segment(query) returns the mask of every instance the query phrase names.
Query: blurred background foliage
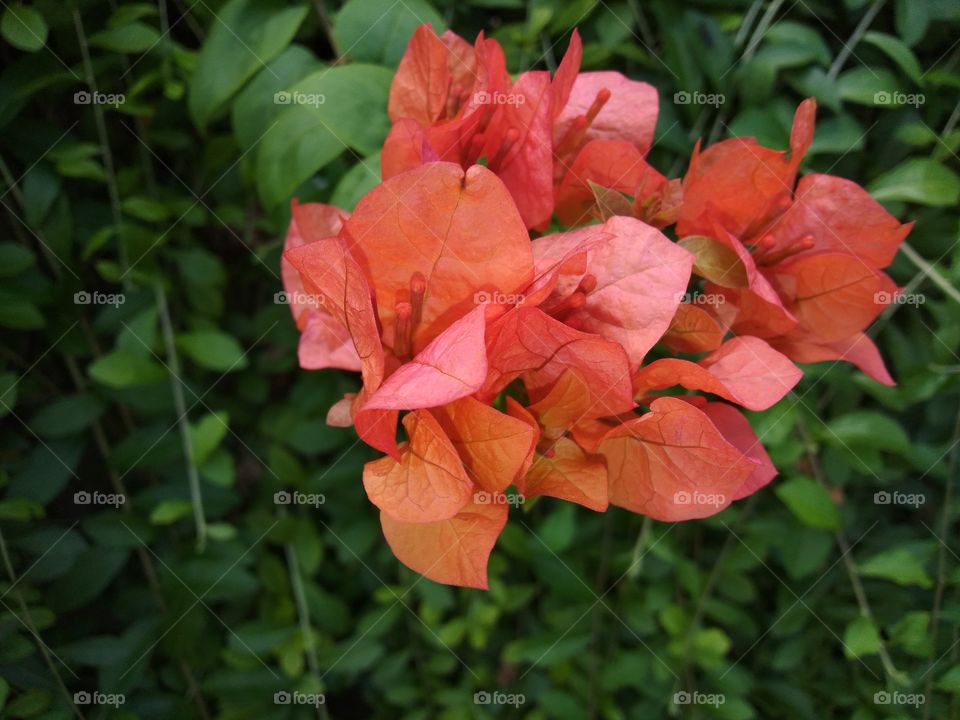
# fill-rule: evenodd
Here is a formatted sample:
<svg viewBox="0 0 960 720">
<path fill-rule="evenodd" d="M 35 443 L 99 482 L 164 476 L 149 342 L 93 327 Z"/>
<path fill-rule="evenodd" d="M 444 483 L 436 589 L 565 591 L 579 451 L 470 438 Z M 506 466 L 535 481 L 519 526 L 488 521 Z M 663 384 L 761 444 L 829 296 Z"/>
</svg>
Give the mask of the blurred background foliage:
<svg viewBox="0 0 960 720">
<path fill-rule="evenodd" d="M 481 718 L 819 718 L 957 717 L 960 688 L 960 579 L 955 528 L 960 360 L 958 212 L 960 127 L 960 4 L 955 0 L 691 0 L 438 0 L 271 1 L 5 1 L 0 26 L 0 172 L 2 176 L 0 411 L 0 715 L 5 718 Z M 401 568 L 390 553 L 360 483 L 361 465 L 373 456 L 349 431 L 325 426 L 327 407 L 357 382 L 343 373 L 299 371 L 290 310 L 275 301 L 290 196 L 351 207 L 377 180 L 389 81 L 412 30 L 423 21 L 473 38 L 480 29 L 503 43 L 511 70 L 555 67 L 575 25 L 585 38 L 585 69 L 619 69 L 660 89 L 661 111 L 653 165 L 680 176 L 695 140 L 752 134 L 771 146 L 786 147 L 792 110 L 805 95 L 818 97 L 820 126 L 803 170 L 829 172 L 862 182 L 899 217 L 918 221 L 891 274 L 924 303 L 891 306 L 871 329 L 900 384 L 885 389 L 843 364 L 812 365 L 804 382 L 775 409 L 751 417 L 782 474 L 770 488 L 706 521 L 669 526 L 614 509 L 602 516 L 549 498 L 516 509 L 492 556 L 490 593 L 440 587 Z M 321 708 L 274 704 L 275 691 L 325 692 Z M 124 693 L 120 709 L 71 703 L 74 692 Z M 523 693 L 521 707 L 474 704 L 475 691 Z M 281 489 L 324 495 L 318 507 L 274 504 Z M 724 694 L 717 706 L 672 703 L 678 691 Z M 278 91 L 325 97 L 322 105 L 275 102 Z M 716 105 L 677 104 L 681 92 L 723 95 Z M 884 692 L 924 695 L 920 706 L 896 704 Z"/>
</svg>

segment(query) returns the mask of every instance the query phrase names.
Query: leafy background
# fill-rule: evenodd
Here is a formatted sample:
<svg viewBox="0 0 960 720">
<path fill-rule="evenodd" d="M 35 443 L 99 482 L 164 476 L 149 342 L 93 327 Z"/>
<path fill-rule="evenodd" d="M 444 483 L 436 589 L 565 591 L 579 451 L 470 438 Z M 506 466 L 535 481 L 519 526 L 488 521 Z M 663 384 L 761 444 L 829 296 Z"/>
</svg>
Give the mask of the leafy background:
<svg viewBox="0 0 960 720">
<path fill-rule="evenodd" d="M 665 717 L 804 718 L 957 717 L 960 688 L 960 577 L 954 530 L 960 408 L 959 197 L 960 4 L 953 0 L 740 1 L 380 0 L 293 4 L 263 0 L 161 0 L 160 4 L 5 0 L 0 25 L 0 170 L 2 174 L 0 439 L 0 704 L 2 717 L 275 718 Z M 751 417 L 782 473 L 773 486 L 710 520 L 678 525 L 654 522 L 614 509 L 602 516 L 549 498 L 516 509 L 492 557 L 490 593 L 440 587 L 400 567 L 387 549 L 358 479 L 369 453 L 349 431 L 324 426 L 327 407 L 357 382 L 346 374 L 298 370 L 290 311 L 274 299 L 290 196 L 348 206 L 375 183 L 389 81 L 411 31 L 422 21 L 472 37 L 482 29 L 503 43 L 511 70 L 555 66 L 575 24 L 584 36 L 586 69 L 617 68 L 660 89 L 661 112 L 653 163 L 673 176 L 681 175 L 695 139 L 747 134 L 785 148 L 793 109 L 802 97 L 815 94 L 820 105 L 818 136 L 804 168 L 854 178 L 916 227 L 892 268 L 894 279 L 926 302 L 890 307 L 871 329 L 900 384 L 885 389 L 842 364 L 820 364 L 777 408 Z M 273 692 L 325 692 L 320 709 L 273 704 Z M 319 507 L 276 505 L 272 495 L 283 488 L 324 495 Z M 124 693 L 120 709 L 71 703 L 74 692 Z M 523 693 L 521 707 L 473 704 L 475 691 Z M 681 690 L 725 695 L 719 707 L 671 702 Z M 920 706 L 876 703 L 874 693 L 893 690 L 926 698 Z M 326 98 L 315 105 L 276 104 L 273 93 L 293 90 Z M 725 96 L 718 106 L 674 103 L 678 90 Z M 922 497 L 919 507 L 874 502 L 883 490 Z M 125 496 L 122 506 L 77 503 L 83 491 Z M 98 293 L 99 304 L 77 304 L 77 292 Z"/>
</svg>

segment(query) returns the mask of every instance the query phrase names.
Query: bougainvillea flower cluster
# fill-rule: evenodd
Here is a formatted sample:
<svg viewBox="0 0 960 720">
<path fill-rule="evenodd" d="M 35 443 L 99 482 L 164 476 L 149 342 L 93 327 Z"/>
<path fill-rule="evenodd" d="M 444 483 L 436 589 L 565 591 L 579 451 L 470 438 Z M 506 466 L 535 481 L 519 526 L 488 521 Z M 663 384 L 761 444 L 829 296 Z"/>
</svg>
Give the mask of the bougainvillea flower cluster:
<svg viewBox="0 0 960 720">
<path fill-rule="evenodd" d="M 695 149 L 685 177 L 669 180 L 647 162 L 658 112 L 656 89 L 613 72 L 579 72 L 582 45 L 575 31 L 557 72 L 531 71 L 511 80 L 499 44 L 480 35 L 474 43 L 424 26 L 415 31 L 392 84 L 388 112 L 393 125 L 382 152 L 382 183 L 361 199 L 352 213 L 322 204 L 294 202 L 281 270 L 300 336 L 299 361 L 304 369 L 337 368 L 359 372 L 362 386 L 329 409 L 329 424 L 354 427 L 360 439 L 384 454 L 364 467 L 362 482 L 368 498 L 379 510 L 385 539 L 402 563 L 438 582 L 486 589 L 489 558 L 515 498 L 557 497 L 601 513 L 614 505 L 664 522 L 711 516 L 768 484 L 777 472 L 741 409 L 764 411 L 785 397 L 803 376 L 796 362 L 846 359 L 883 384 L 893 382 L 865 330 L 898 289 L 883 271 L 909 231 L 856 184 L 835 176 L 797 173 L 814 133 L 815 101 L 801 102 L 786 153 L 738 138 Z"/>
</svg>

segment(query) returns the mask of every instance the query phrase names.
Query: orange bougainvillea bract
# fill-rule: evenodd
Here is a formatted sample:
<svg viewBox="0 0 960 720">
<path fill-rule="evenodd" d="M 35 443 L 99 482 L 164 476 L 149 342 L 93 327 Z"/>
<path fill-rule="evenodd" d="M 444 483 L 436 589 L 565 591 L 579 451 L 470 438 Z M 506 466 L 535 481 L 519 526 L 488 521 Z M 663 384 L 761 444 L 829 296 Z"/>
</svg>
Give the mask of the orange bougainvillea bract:
<svg viewBox="0 0 960 720">
<path fill-rule="evenodd" d="M 894 383 L 866 329 L 898 292 L 886 269 L 909 230 L 855 183 L 837 176 L 799 173 L 814 136 L 816 107 L 812 98 L 799 104 L 787 150 L 769 149 L 746 137 L 695 147 L 685 176 L 671 180 L 648 163 L 659 109 L 656 89 L 615 72 L 580 72 L 582 47 L 576 30 L 556 71 L 527 71 L 511 79 L 499 44 L 481 34 L 472 44 L 448 31 L 439 37 L 426 24 L 415 31 L 390 88 L 388 112 L 392 127 L 382 150 L 382 180 L 350 213 L 325 204 L 294 202 L 282 263 L 283 282 L 300 336 L 298 359 L 305 371 L 332 368 L 358 373 L 359 387 L 329 408 L 328 424 L 354 427 L 359 438 L 384 455 L 367 463 L 359 482 L 378 511 L 386 542 L 402 564 L 439 583 L 487 589 L 490 558 L 514 504 L 543 497 L 569 501 L 599 513 L 613 506 L 669 523 L 707 517 L 770 484 L 777 472 L 742 410 L 765 411 L 786 397 L 803 377 L 798 362 L 848 361 L 879 383 Z"/>
</svg>

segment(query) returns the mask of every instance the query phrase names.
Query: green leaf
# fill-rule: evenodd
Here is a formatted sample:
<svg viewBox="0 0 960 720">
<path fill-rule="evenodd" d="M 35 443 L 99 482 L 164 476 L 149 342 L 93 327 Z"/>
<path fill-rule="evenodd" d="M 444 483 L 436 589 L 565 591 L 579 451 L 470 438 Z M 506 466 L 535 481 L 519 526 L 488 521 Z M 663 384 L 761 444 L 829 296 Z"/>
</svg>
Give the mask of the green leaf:
<svg viewBox="0 0 960 720">
<path fill-rule="evenodd" d="M 259 70 L 283 51 L 293 38 L 308 12 L 307 5 L 290 5 L 280 0 L 231 0 L 216 13 L 208 36 L 199 54 L 189 90 L 188 107 L 195 124 L 203 128 L 221 107 Z"/>
<path fill-rule="evenodd" d="M 5 5 L 6 8 L 0 21 L 0 32 L 6 41 L 18 49 L 30 52 L 36 52 L 45 46 L 48 34 L 48 26 L 42 14 L 34 8 L 22 6 Z"/>
<path fill-rule="evenodd" d="M 42 314 L 33 303 L 26 300 L 3 296 L 0 300 L 0 325 L 19 330 L 30 330 L 45 327 L 45 320 Z"/>
<path fill-rule="evenodd" d="M 906 586 L 914 585 L 923 588 L 929 588 L 933 586 L 933 582 L 915 555 L 903 548 L 895 548 L 875 555 L 860 565 L 859 570 L 862 576 L 888 580 Z"/>
<path fill-rule="evenodd" d="M 389 129 L 386 107 L 392 71 L 381 67 L 357 64 L 335 67 L 315 72 L 288 90 L 283 97 L 289 104 L 263 138 L 257 150 L 257 184 L 261 200 L 270 208 L 288 202 L 295 190 L 318 170 L 350 147 L 367 156 L 378 151 Z"/>
<path fill-rule="evenodd" d="M 390 0 L 348 0 L 336 16 L 334 23 L 334 33 L 342 53 L 356 61 L 379 63 L 395 67 L 399 62 L 415 29 L 425 23 L 430 23 L 438 34 L 447 29 L 441 17 L 426 0 L 405 0 L 401 3 Z"/>
<path fill-rule="evenodd" d="M 855 411 L 841 416 L 830 421 L 823 427 L 823 432 L 818 433 L 824 441 L 836 447 L 848 449 L 865 448 L 877 449 L 897 454 L 906 454 L 910 449 L 911 445 L 909 437 L 897 421 L 885 414 L 875 411 Z"/>
<path fill-rule="evenodd" d="M 207 330 L 180 334 L 177 338 L 177 343 L 184 353 L 200 366 L 212 370 L 223 372 L 241 370 L 247 367 L 248 361 L 243 350 L 235 338 L 223 332 L 212 330 Z"/>
<path fill-rule="evenodd" d="M 867 189 L 879 202 L 904 201 L 935 207 L 947 207 L 956 205 L 960 199 L 960 177 L 951 169 L 935 161 L 925 158 L 910 158 L 883 174 L 867 185 Z"/>
<path fill-rule="evenodd" d="M 929 13 L 928 0 L 896 0 L 895 11 L 895 22 L 897 31 L 902 39 L 908 46 L 912 46 L 919 42 L 926 33 L 930 20 Z"/>
<path fill-rule="evenodd" d="M 379 152 L 373 155 L 358 161 L 355 165 L 342 176 L 331 197 L 330 204 L 347 210 L 352 211 L 362 197 L 380 183 L 381 156 Z"/>
<path fill-rule="evenodd" d="M 886 98 L 895 93 L 901 93 L 903 89 L 902 85 L 894 74 L 884 68 L 859 66 L 842 73 L 836 82 L 840 98 L 854 103 L 871 106 L 884 105 L 889 104 Z"/>
<path fill-rule="evenodd" d="M 954 694 L 960 694 L 960 665 L 955 665 L 946 672 L 937 680 L 936 685 L 938 688 Z"/>
<path fill-rule="evenodd" d="M 871 619 L 861 615 L 849 623 L 844 633 L 844 654 L 849 659 L 858 658 L 878 652 L 882 648 L 882 643 L 878 631 Z"/>
<path fill-rule="evenodd" d="M 228 431 L 229 415 L 225 412 L 218 412 L 206 415 L 197 423 L 191 423 L 190 430 L 194 459 L 197 465 L 203 464 L 217 448 Z"/>
<path fill-rule="evenodd" d="M 155 28 L 142 22 L 136 21 L 121 27 L 117 27 L 94 34 L 90 37 L 89 42 L 93 46 L 120 53 L 142 53 L 152 48 L 160 39 L 160 34 Z"/>
<path fill-rule="evenodd" d="M 193 511 L 192 503 L 189 500 L 177 499 L 161 501 L 151 512 L 150 517 L 150 523 L 157 525 L 163 525 L 170 524 L 184 517 L 191 515 Z"/>
<path fill-rule="evenodd" d="M 796 477 L 777 485 L 776 494 L 799 520 L 810 526 L 827 529 L 837 529 L 840 524 L 840 518 L 839 511 L 826 490 L 821 484 L 810 478 L 804 477 Z"/>
<path fill-rule="evenodd" d="M 918 85 L 922 85 L 922 71 L 919 63 L 910 48 L 896 37 L 882 33 L 870 31 L 863 36 L 862 41 L 873 45 L 882 51 L 895 62 L 906 75 Z"/>
<path fill-rule="evenodd" d="M 35 256 L 29 249 L 19 244 L 5 242 L 0 244 L 0 277 L 12 277 L 20 274 L 35 264 Z"/>
<path fill-rule="evenodd" d="M 113 388 L 124 388 L 156 382 L 167 378 L 167 371 L 153 359 L 122 350 L 116 350 L 102 357 L 89 366 L 88 373 L 96 381 Z"/>
<path fill-rule="evenodd" d="M 0 519 L 12 521 L 27 521 L 34 519 L 42 518 L 44 515 L 43 507 L 35 501 L 24 498 L 14 498 L 12 499 L 0 501 Z"/>
<path fill-rule="evenodd" d="M 35 432 L 43 437 L 63 437 L 79 433 L 95 421 L 103 413 L 103 407 L 101 402 L 91 395 L 72 395 L 63 397 L 46 406 L 35 415 L 30 424 Z"/>
</svg>

